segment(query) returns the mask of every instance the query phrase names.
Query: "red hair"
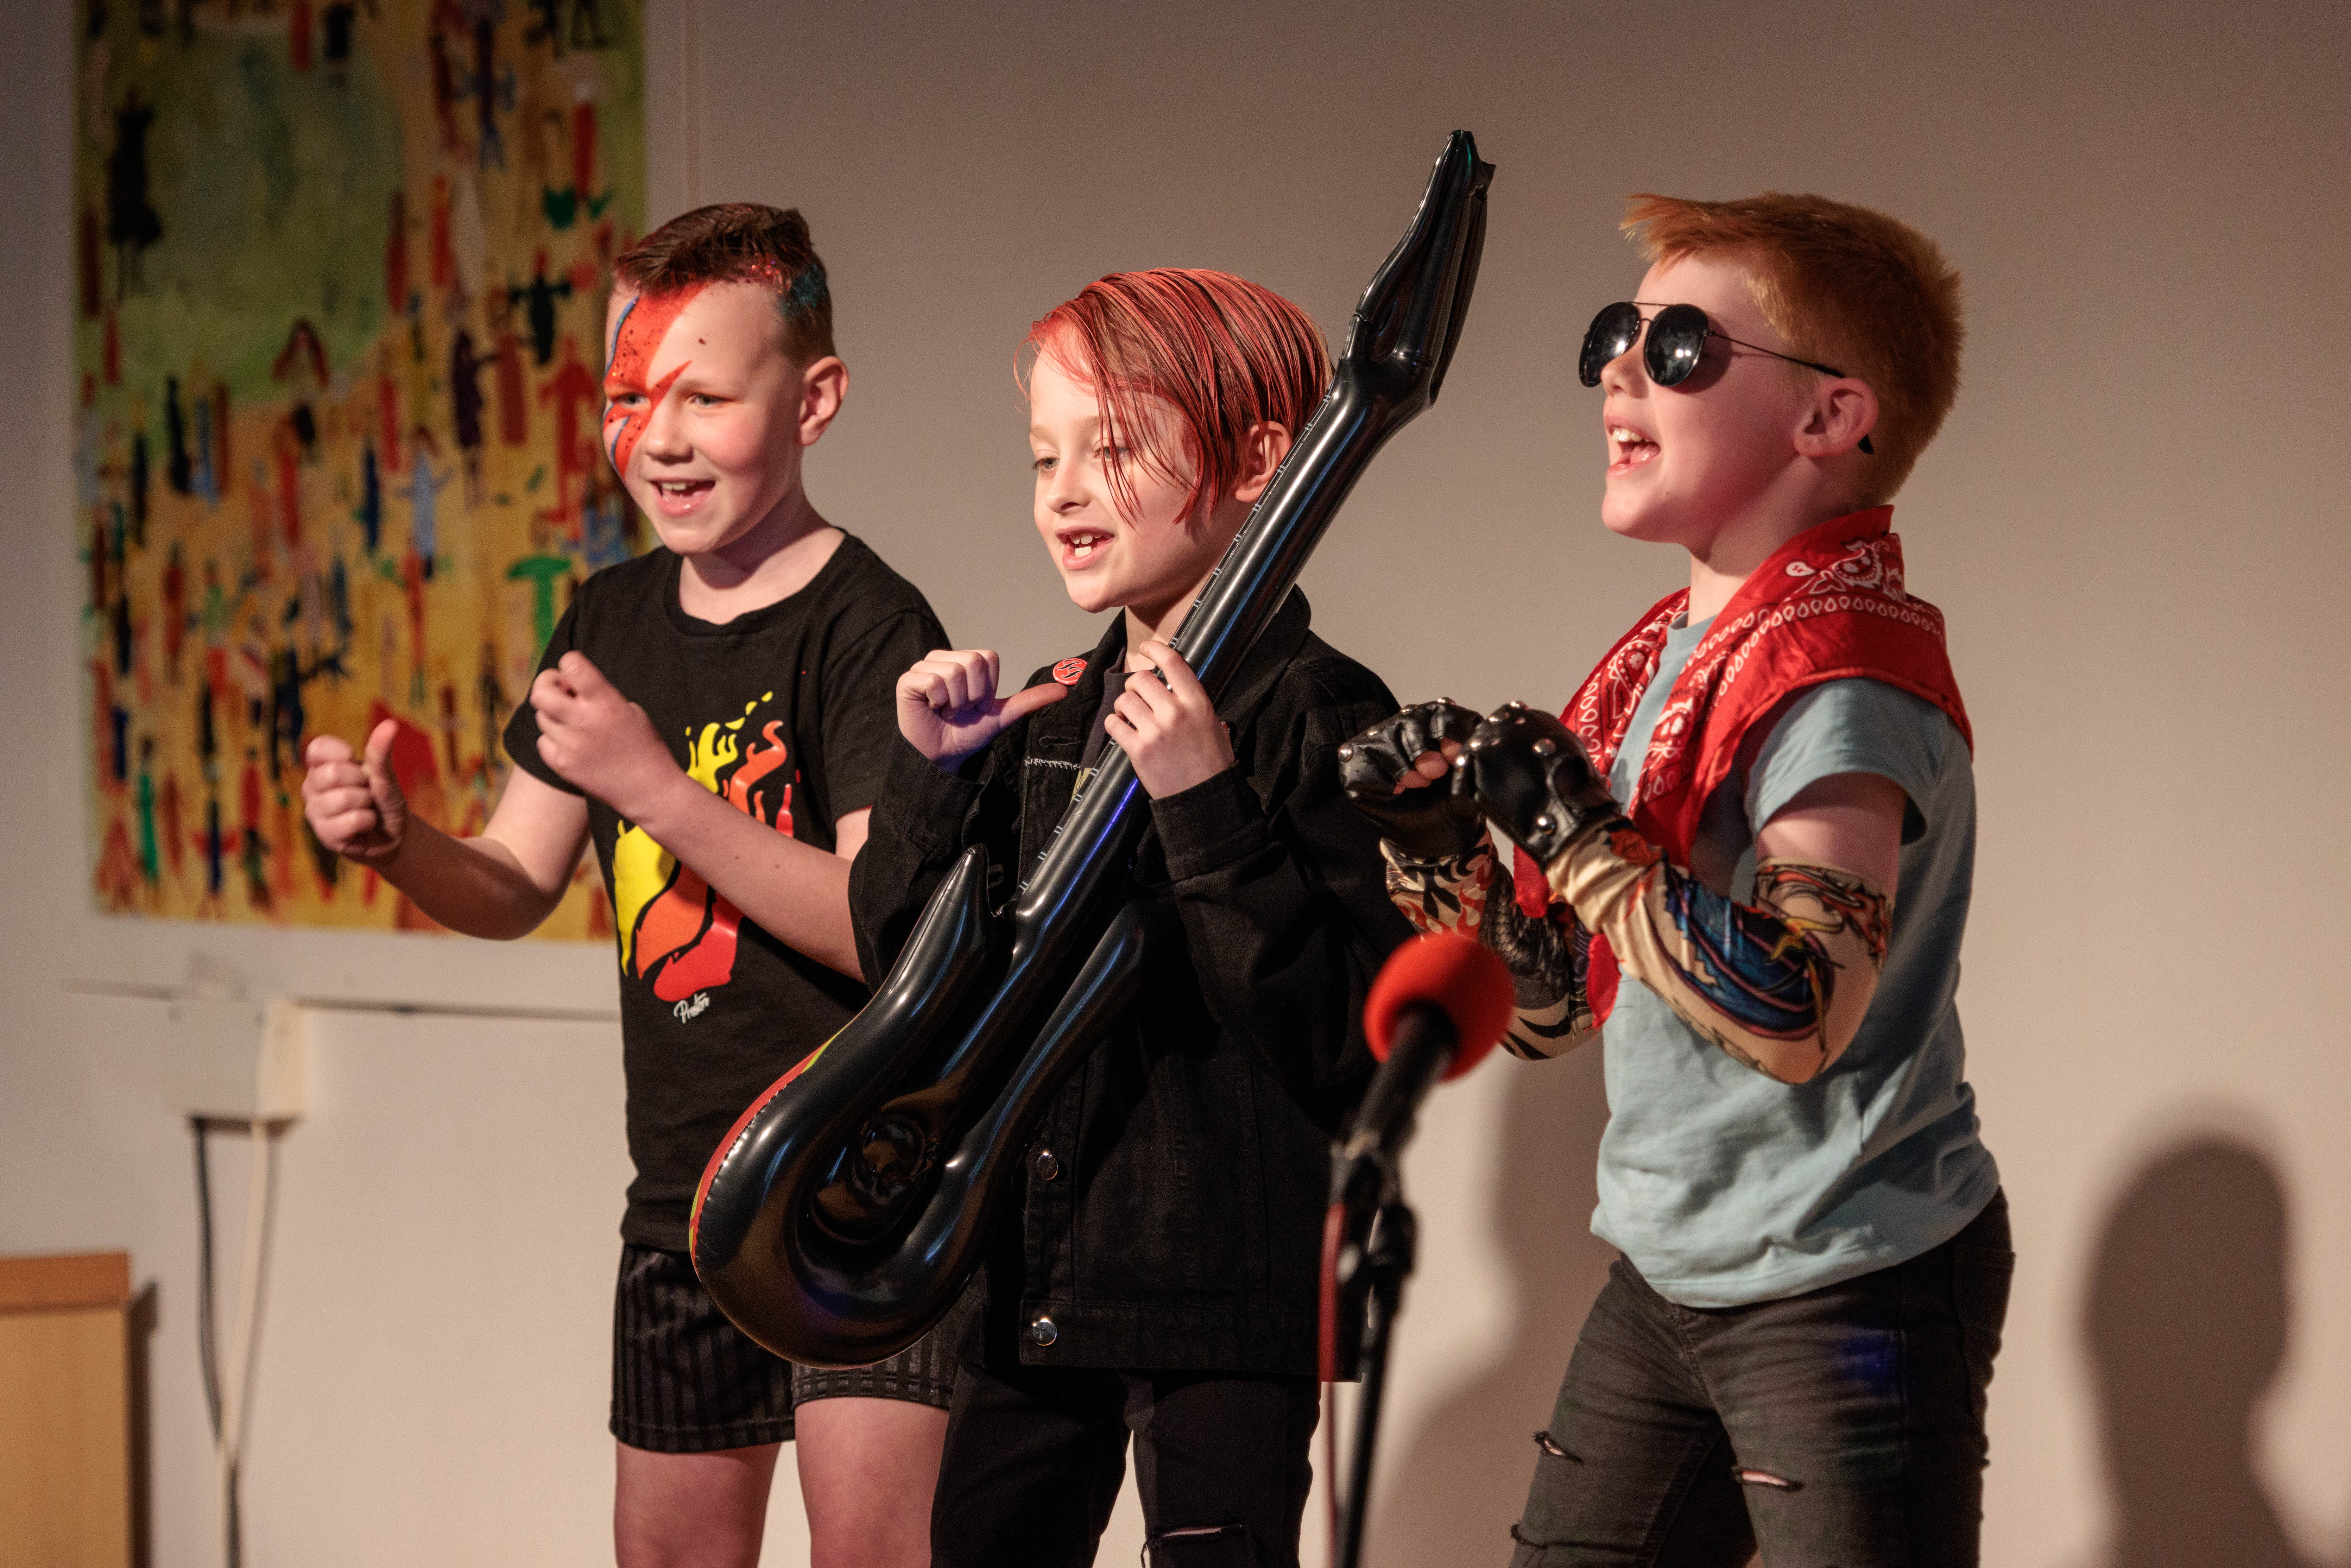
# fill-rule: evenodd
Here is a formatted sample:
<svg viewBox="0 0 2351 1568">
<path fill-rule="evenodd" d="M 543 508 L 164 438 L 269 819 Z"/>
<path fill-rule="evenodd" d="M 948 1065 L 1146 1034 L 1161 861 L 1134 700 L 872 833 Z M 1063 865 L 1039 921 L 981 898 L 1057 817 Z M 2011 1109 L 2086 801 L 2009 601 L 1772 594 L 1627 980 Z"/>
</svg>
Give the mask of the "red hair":
<svg viewBox="0 0 2351 1568">
<path fill-rule="evenodd" d="M 1034 323 L 1024 343 L 1095 389 L 1105 435 L 1170 481 L 1189 482 L 1186 514 L 1205 497 L 1220 501 L 1235 491 L 1247 459 L 1248 433 L 1259 424 L 1277 424 L 1295 437 L 1323 395 L 1332 371 L 1329 351 L 1312 320 L 1296 305 L 1266 288 L 1228 274 L 1210 270 L 1162 268 L 1104 277 Z M 1135 496 L 1123 466 L 1113 464 L 1109 473 L 1119 509 L 1131 514 Z M 1181 452 L 1165 450 L 1168 432 L 1145 400 L 1158 400 L 1171 409 Z"/>
<path fill-rule="evenodd" d="M 1769 192 L 1739 201 L 1692 201 L 1644 193 L 1631 197 L 1622 226 L 1651 265 L 1716 254 L 1747 268 L 1750 291 L 1761 312 L 1798 357 L 1834 364 L 1870 385 L 1880 403 L 1868 503 L 1890 501 L 1956 402 L 1963 334 L 1959 276 L 1928 237 L 1883 213 L 1816 196 Z"/>
</svg>

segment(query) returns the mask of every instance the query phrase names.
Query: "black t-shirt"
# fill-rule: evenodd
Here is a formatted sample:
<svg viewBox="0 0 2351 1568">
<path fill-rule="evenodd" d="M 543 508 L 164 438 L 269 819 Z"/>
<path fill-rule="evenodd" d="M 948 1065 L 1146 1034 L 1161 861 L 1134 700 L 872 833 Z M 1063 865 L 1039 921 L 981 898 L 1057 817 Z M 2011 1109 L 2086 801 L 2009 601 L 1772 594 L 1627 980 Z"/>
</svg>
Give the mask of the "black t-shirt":
<svg viewBox="0 0 2351 1568">
<path fill-rule="evenodd" d="M 691 618 L 679 605 L 680 558 L 664 549 L 602 570 L 582 585 L 543 653 L 542 669 L 576 648 L 647 714 L 680 764 L 703 786 L 780 831 L 829 852 L 837 819 L 874 803 L 895 734 L 894 681 L 947 637 L 921 594 L 854 537 L 846 537 L 810 584 L 787 599 L 720 625 Z M 635 1170 L 622 1234 L 639 1245 L 684 1249 L 692 1198 L 708 1156 L 741 1112 L 792 1064 L 830 1038 L 867 999 L 865 987 L 771 937 L 603 802 L 588 799 L 590 829 L 614 917 L 620 961 L 628 1136 Z M 504 745 L 516 766 L 575 795 L 538 756 L 536 714 L 526 701 L 508 720 Z"/>
</svg>

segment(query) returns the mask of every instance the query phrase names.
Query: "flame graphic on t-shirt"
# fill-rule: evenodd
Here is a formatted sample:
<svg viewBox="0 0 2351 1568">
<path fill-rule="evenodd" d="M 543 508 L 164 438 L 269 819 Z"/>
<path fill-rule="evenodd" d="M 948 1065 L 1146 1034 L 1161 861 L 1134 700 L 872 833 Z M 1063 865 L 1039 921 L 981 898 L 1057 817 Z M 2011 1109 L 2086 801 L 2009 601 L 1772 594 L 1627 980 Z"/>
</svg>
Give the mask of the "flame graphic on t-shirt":
<svg viewBox="0 0 2351 1568">
<path fill-rule="evenodd" d="M 612 875 L 621 964 L 625 974 L 651 979 L 656 997 L 675 1003 L 729 983 L 735 961 L 741 915 L 735 906 L 638 827 L 626 825 L 612 848 Z M 775 696 L 769 691 L 732 722 L 706 724 L 690 739 L 687 772 L 698 784 L 788 837 L 793 834 L 790 779 L 768 782 L 789 759 L 779 721 L 768 721 L 759 733 L 768 744 L 742 743 L 741 733 L 760 706 Z"/>
</svg>

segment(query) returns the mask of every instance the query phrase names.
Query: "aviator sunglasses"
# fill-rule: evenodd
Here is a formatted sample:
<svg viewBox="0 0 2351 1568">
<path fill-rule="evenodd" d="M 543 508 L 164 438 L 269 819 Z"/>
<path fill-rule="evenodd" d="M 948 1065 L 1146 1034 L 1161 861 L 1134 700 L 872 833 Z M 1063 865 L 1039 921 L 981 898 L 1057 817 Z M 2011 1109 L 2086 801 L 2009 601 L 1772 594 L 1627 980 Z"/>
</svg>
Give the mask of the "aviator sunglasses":
<svg viewBox="0 0 2351 1568">
<path fill-rule="evenodd" d="M 1660 307 L 1656 317 L 1647 321 L 1644 364 L 1652 382 L 1670 388 L 1686 382 L 1698 370 L 1707 338 L 1713 338 L 1841 379 L 1845 373 L 1825 364 L 1811 361 L 1736 340 L 1712 328 L 1704 310 L 1694 305 L 1677 304 Z M 1639 301 L 1621 301 L 1605 306 L 1594 318 L 1582 341 L 1578 375 L 1586 387 L 1599 386 L 1604 367 L 1642 340 L 1645 324 Z M 1875 452 L 1867 436 L 1863 436 L 1858 449 L 1865 455 Z"/>
</svg>

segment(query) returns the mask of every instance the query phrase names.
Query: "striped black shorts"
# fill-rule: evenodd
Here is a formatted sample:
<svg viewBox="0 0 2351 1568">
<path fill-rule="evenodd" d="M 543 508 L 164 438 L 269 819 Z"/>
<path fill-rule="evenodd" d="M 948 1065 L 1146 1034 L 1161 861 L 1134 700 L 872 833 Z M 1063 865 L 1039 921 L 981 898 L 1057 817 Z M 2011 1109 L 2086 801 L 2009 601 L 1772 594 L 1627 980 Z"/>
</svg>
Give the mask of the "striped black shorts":
<svg viewBox="0 0 2351 1568">
<path fill-rule="evenodd" d="M 931 1334 L 897 1356 L 867 1367 L 834 1371 L 799 1366 L 772 1354 L 737 1329 L 716 1306 L 700 1283 L 687 1254 L 624 1243 L 616 1293 L 611 1432 L 624 1445 L 658 1452 L 699 1452 L 792 1440 L 795 1406 L 827 1397 L 856 1396 L 904 1400 L 946 1409 L 951 1403 L 956 1364 Z"/>
</svg>

